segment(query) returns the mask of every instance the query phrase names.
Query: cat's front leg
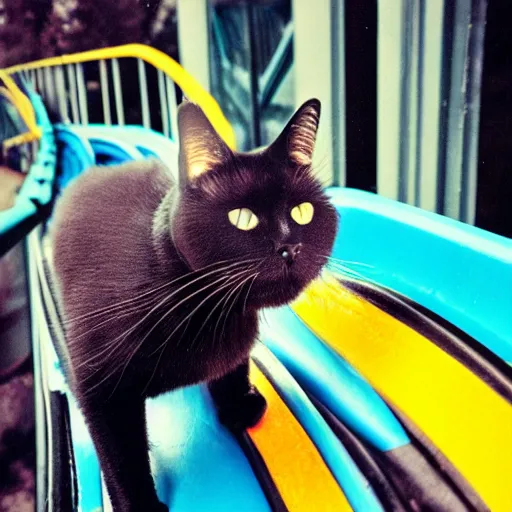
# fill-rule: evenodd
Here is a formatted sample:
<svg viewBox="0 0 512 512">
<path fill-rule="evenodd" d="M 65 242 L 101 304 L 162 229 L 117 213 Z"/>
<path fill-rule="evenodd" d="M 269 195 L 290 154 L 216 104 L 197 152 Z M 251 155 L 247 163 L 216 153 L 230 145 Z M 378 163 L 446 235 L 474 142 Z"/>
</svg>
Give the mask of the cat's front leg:
<svg viewBox="0 0 512 512">
<path fill-rule="evenodd" d="M 216 405 L 220 421 L 233 431 L 237 432 L 256 425 L 263 415 L 266 409 L 266 400 L 253 385 L 251 385 L 249 378 L 249 361 L 247 360 L 233 371 L 218 379 L 209 383 L 209 389 Z"/>
<path fill-rule="evenodd" d="M 85 417 L 99 457 L 101 467 L 114 512 L 168 512 L 168 507 L 158 501 L 150 469 L 146 428 L 145 407 L 144 400 L 139 397 L 124 396 L 122 400 L 118 398 L 112 398 L 108 400 L 91 399 L 81 400 L 81 408 Z"/>
</svg>

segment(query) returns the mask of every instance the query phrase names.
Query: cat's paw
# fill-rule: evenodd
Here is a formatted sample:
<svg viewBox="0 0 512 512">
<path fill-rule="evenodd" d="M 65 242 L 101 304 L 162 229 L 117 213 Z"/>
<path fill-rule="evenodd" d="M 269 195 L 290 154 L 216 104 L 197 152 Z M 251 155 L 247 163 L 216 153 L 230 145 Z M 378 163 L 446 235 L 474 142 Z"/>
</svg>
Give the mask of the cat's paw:
<svg viewBox="0 0 512 512">
<path fill-rule="evenodd" d="M 254 386 L 249 391 L 235 400 L 227 403 L 217 405 L 218 415 L 220 422 L 234 432 L 239 432 L 256 425 L 263 416 L 266 410 L 267 406 L 265 399 Z"/>
</svg>

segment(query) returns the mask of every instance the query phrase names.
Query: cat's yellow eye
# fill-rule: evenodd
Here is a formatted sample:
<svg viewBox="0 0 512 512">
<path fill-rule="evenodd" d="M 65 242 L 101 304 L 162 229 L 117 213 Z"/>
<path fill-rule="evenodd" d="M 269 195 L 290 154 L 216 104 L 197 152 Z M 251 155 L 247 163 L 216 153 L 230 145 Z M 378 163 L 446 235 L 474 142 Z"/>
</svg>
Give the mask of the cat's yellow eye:
<svg viewBox="0 0 512 512">
<path fill-rule="evenodd" d="M 246 208 L 239 208 L 232 210 L 228 213 L 228 217 L 231 224 L 238 228 L 238 229 L 246 231 L 254 229 L 258 225 L 259 221 L 257 217 L 250 209 Z"/>
<path fill-rule="evenodd" d="M 313 217 L 314 213 L 314 208 L 312 204 L 308 202 L 304 202 L 297 206 L 292 209 L 290 213 L 292 218 L 297 224 L 302 225 L 306 225 L 310 223 Z"/>
</svg>

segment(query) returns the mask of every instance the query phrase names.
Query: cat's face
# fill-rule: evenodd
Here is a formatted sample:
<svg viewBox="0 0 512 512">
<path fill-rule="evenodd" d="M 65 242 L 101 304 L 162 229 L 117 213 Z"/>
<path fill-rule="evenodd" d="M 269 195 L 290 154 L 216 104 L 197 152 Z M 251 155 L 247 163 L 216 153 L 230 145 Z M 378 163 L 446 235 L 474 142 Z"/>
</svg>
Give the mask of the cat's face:
<svg viewBox="0 0 512 512">
<path fill-rule="evenodd" d="M 331 251 L 337 227 L 337 215 L 311 171 L 311 159 L 319 116 L 319 103 L 311 100 L 300 109 L 275 143 L 266 150 L 253 154 L 233 154 L 214 133 L 202 114 L 195 105 L 189 104 L 184 107 L 193 109 L 192 115 L 180 115 L 182 184 L 178 208 L 174 217 L 172 229 L 174 242 L 183 257 L 193 270 L 223 261 L 236 263 L 230 269 L 243 296 L 248 295 L 247 304 L 254 307 L 277 306 L 293 300 L 308 283 L 318 276 Z M 191 141 L 185 138 L 195 136 L 201 140 Z"/>
</svg>

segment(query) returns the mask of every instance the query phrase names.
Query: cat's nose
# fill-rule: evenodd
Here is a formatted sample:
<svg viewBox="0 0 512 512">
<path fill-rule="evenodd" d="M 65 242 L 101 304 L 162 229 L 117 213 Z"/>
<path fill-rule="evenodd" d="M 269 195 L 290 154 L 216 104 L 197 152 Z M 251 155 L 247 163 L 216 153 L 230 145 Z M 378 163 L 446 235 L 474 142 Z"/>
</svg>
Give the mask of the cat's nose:
<svg viewBox="0 0 512 512">
<path fill-rule="evenodd" d="M 292 264 L 293 262 L 301 251 L 302 247 L 301 243 L 296 244 L 289 244 L 281 246 L 278 250 L 278 253 L 288 264 Z"/>
</svg>

